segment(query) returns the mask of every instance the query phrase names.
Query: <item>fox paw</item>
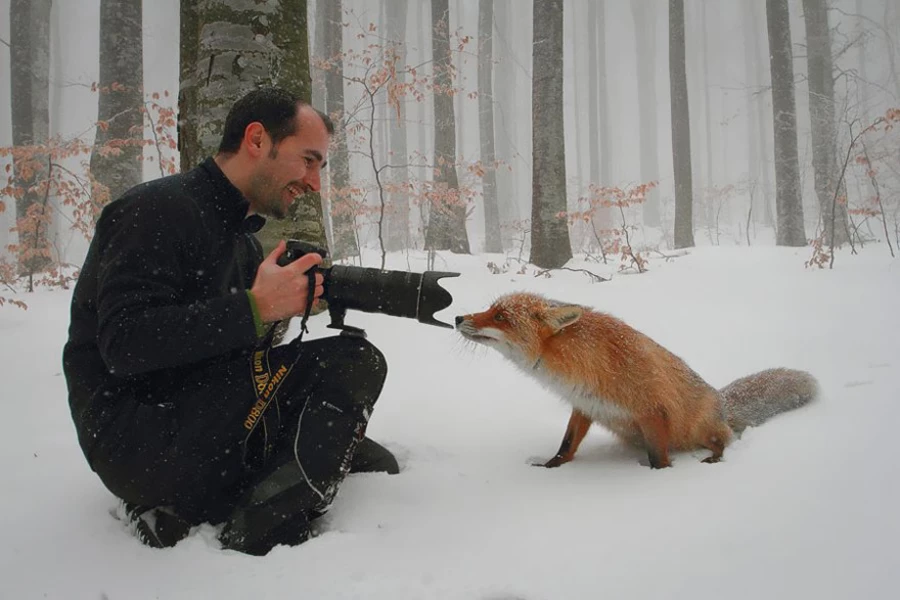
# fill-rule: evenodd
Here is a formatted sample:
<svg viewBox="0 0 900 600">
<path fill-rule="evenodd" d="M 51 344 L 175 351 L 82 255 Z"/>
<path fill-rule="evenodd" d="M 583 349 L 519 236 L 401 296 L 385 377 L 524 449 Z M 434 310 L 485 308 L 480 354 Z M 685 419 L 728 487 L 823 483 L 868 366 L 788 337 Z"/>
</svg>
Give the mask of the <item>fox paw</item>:
<svg viewBox="0 0 900 600">
<path fill-rule="evenodd" d="M 532 466 L 540 467 L 553 468 L 560 466 L 568 461 L 563 458 L 559 456 L 556 456 L 545 462 L 536 462 L 532 463 Z"/>
<path fill-rule="evenodd" d="M 721 461 L 722 457 L 717 457 L 711 456 L 702 460 L 701 462 L 709 464 L 712 464 L 717 463 Z"/>
</svg>

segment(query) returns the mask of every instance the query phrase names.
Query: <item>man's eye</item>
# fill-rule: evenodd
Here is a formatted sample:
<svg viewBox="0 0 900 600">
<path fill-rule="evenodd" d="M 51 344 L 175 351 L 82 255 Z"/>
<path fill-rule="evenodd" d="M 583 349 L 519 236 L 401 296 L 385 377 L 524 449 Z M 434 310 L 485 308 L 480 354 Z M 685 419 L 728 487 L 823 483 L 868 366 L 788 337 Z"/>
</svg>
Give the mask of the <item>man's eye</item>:
<svg viewBox="0 0 900 600">
<path fill-rule="evenodd" d="M 312 166 L 314 161 L 313 160 L 312 158 L 308 157 L 304 157 L 304 160 L 307 167 Z"/>
</svg>

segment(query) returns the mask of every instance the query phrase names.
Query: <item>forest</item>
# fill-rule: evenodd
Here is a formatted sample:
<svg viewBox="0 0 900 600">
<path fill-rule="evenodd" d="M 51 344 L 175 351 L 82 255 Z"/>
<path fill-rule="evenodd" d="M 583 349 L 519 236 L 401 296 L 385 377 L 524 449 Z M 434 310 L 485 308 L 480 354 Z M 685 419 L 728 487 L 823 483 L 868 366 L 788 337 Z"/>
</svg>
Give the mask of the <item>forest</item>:
<svg viewBox="0 0 900 600">
<path fill-rule="evenodd" d="M 323 192 L 302 197 L 288 221 L 270 222 L 259 235 L 268 248 L 285 236 L 326 244 L 335 260 L 362 262 L 361 249 L 373 249 L 382 267 L 387 253 L 419 250 L 434 253 L 490 253 L 496 269 L 559 268 L 574 256 L 642 273 L 649 256 L 670 256 L 696 245 L 773 245 L 808 247 L 808 267 L 832 266 L 835 248 L 880 244 L 893 256 L 900 241 L 900 141 L 893 127 L 900 115 L 900 92 L 895 35 L 900 29 L 900 8 L 889 0 L 767 0 L 763 2 L 661 1 L 361 0 L 253 2 L 210 0 L 183 2 L 7 0 L 8 27 L 0 35 L 8 66 L 0 154 L 5 180 L 0 191 L 0 285 L 4 299 L 36 285 L 65 286 L 75 277 L 96 217 L 104 205 L 138 182 L 191 168 L 214 150 L 226 110 L 237 97 L 254 86 L 279 85 L 297 91 L 338 122 Z M 74 20 L 85 26 L 76 38 L 64 24 Z M 90 45 L 80 41 L 89 31 L 97 38 Z"/>
</svg>

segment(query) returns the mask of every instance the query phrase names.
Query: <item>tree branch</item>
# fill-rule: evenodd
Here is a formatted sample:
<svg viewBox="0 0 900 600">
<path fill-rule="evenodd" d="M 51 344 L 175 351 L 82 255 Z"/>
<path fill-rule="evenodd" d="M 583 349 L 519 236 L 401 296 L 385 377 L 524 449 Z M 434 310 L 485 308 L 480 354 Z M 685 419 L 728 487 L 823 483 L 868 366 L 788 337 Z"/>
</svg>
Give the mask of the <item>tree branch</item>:
<svg viewBox="0 0 900 600">
<path fill-rule="evenodd" d="M 563 270 L 573 272 L 579 272 L 587 274 L 593 281 L 600 282 L 607 282 L 611 280 L 600 276 L 588 270 L 584 269 L 577 269 L 565 267 L 560 267 L 558 268 L 554 268 L 544 269 L 536 272 L 534 276 L 537 277 L 548 273 L 554 270 Z"/>
</svg>

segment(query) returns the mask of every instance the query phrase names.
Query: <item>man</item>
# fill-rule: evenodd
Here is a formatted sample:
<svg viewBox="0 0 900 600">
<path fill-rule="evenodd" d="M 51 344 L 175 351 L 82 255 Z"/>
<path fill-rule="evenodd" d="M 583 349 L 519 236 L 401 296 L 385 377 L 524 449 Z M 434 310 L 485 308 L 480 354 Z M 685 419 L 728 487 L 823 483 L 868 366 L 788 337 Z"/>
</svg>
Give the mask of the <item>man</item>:
<svg viewBox="0 0 900 600">
<path fill-rule="evenodd" d="M 298 544 L 310 537 L 309 520 L 326 511 L 347 471 L 398 471 L 396 460 L 386 449 L 362 436 L 388 370 L 382 353 L 361 337 L 338 336 L 266 349 L 264 339 L 269 324 L 304 313 L 310 301 L 323 293 L 321 273 L 311 280 L 309 271 L 323 259 L 311 253 L 285 266 L 277 265 L 284 241 L 266 259 L 254 235 L 265 216 L 283 217 L 296 196 L 318 189 L 333 127 L 329 118 L 281 89 L 255 90 L 234 104 L 226 119 L 219 152 L 191 171 L 136 186 L 103 210 L 73 295 L 69 336 L 63 356 L 71 412 L 84 456 L 107 488 L 124 502 L 126 515 L 144 542 L 156 547 L 173 546 L 195 523 L 223 523 L 222 546 L 260 556 L 278 544 Z"/>
</svg>

